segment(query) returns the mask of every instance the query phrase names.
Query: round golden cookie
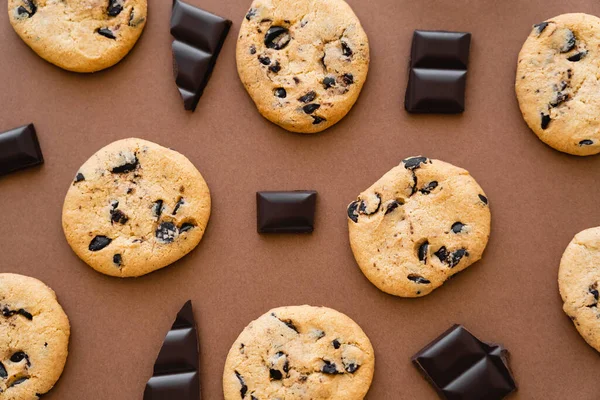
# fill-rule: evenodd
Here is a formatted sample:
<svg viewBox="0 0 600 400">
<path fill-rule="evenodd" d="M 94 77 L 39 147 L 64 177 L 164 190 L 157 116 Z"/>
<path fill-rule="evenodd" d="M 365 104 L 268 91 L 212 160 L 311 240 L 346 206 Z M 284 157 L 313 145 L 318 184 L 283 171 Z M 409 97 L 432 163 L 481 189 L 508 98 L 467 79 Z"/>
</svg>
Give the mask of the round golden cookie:
<svg viewBox="0 0 600 400">
<path fill-rule="evenodd" d="M 142 32 L 147 18 L 147 0 L 8 0 L 8 8 L 9 20 L 17 34 L 43 59 L 64 69 L 76 72 L 95 72 L 112 66 L 118 62 L 132 49 Z"/>
<path fill-rule="evenodd" d="M 64 202 L 62 219 L 63 229 L 67 240 L 74 252 L 84 261 L 99 272 L 112 276 L 125 277 L 140 276 L 164 267 L 183 257 L 198 245 L 203 235 L 210 216 L 211 204 L 209 189 L 201 174 L 187 158 L 180 153 L 141 139 L 131 138 L 114 142 L 101 149 L 82 165 L 68 191 Z"/>
<path fill-rule="evenodd" d="M 369 389 L 374 371 L 374 351 L 368 338 L 362 330 L 352 319 L 333 309 L 305 305 L 275 308 L 250 323 L 239 336 L 229 352 L 224 368 L 223 387 L 225 400 L 281 399 L 292 400 L 362 400 Z"/>
<path fill-rule="evenodd" d="M 516 79 L 516 92 L 522 114 L 528 125 L 543 142 L 560 151 L 579 156 L 586 156 L 600 153 L 600 95 L 600 81 L 596 78 L 600 73 L 600 18 L 582 13 L 564 14 L 535 25 L 523 46 L 519 55 Z"/>
<path fill-rule="evenodd" d="M 0 273 L 0 400 L 34 400 L 46 393 L 52 388 L 61 375 L 67 358 L 70 333 L 69 320 L 58 302 L 54 291 L 38 280 L 30 277 L 8 273 Z"/>
<path fill-rule="evenodd" d="M 348 4 L 342 0 L 255 0 L 242 23 L 237 44 L 236 58 L 238 72 L 242 82 L 262 115 L 272 122 L 289 131 L 304 133 L 319 132 L 335 124 L 348 113 L 357 99 L 367 76 L 369 61 L 369 46 L 367 37 L 358 19 Z"/>
<path fill-rule="evenodd" d="M 590 346 L 600 352 L 600 311 L 598 307 L 600 274 L 600 227 L 595 227 L 583 231 L 577 234 L 566 248 L 561 260 L 558 277 L 559 290 L 564 303 L 563 310 L 572 320 L 580 334 Z"/>
<path fill-rule="evenodd" d="M 429 294 L 453 275 L 463 270 L 480 259 L 489 239 L 491 219 L 487 196 L 467 171 L 444 162 L 423 157 L 412 157 L 404 160 L 358 196 L 357 200 L 350 204 L 347 209 L 350 244 L 357 263 L 367 278 L 383 292 L 402 297 L 419 297 Z"/>
</svg>

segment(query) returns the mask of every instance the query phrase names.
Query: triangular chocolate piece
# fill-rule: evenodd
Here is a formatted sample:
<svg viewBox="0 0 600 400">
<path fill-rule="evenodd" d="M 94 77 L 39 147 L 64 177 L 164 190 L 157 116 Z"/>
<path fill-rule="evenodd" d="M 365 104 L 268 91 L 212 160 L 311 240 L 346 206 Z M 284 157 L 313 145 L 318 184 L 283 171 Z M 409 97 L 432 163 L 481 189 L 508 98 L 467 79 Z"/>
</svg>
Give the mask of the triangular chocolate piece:
<svg viewBox="0 0 600 400">
<path fill-rule="evenodd" d="M 180 310 L 170 330 L 167 334 L 154 366 L 154 374 L 147 383 L 144 393 L 143 400 L 200 400 L 201 396 L 199 377 L 199 351 L 197 333 L 191 301 L 187 301 Z"/>
<path fill-rule="evenodd" d="M 185 109 L 194 111 L 213 70 L 215 63 L 231 25 L 231 21 L 210 13 L 179 0 L 174 0 L 171 19 L 171 33 L 174 38 L 172 45 L 174 72 L 176 83 L 183 99 Z"/>
</svg>

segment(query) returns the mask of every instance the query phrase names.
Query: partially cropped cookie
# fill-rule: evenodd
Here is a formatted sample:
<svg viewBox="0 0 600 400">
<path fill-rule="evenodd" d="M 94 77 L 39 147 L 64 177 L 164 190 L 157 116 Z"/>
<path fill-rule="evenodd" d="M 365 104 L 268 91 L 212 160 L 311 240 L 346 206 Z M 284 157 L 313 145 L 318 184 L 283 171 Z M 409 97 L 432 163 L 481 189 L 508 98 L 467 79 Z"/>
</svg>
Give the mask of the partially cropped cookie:
<svg viewBox="0 0 600 400">
<path fill-rule="evenodd" d="M 523 116 L 529 126 L 543 142 L 560 151 L 579 156 L 591 155 L 600 153 L 600 82 L 597 77 L 600 73 L 600 19 L 595 16 L 579 13 L 561 15 L 535 25 L 525 43 L 519 55 L 516 79 L 516 93 Z"/>
<path fill-rule="evenodd" d="M 224 368 L 223 387 L 225 400 L 249 400 L 272 399 L 301 400 L 362 400 L 369 389 L 374 371 L 374 351 L 368 338 L 362 330 L 352 319 L 333 309 L 303 305 L 272 309 L 246 327 L 230 349 Z"/>
<path fill-rule="evenodd" d="M 447 279 L 480 259 L 489 239 L 491 217 L 487 197 L 473 177 L 465 170 L 444 162 L 423 157 L 412 157 L 402 161 L 400 165 L 389 171 L 348 206 L 347 210 L 350 242 L 357 263 L 368 279 L 381 290 L 392 295 L 407 297 L 425 296 L 444 283 Z"/>
<path fill-rule="evenodd" d="M 186 157 L 175 151 L 141 139 L 131 138 L 114 142 L 101 149 L 81 166 L 68 190 L 63 207 L 63 229 L 68 242 L 78 256 L 97 271 L 109 275 L 123 277 L 140 276 L 171 264 L 195 248 L 202 238 L 210 215 L 211 201 L 208 187 L 200 173 Z"/>
<path fill-rule="evenodd" d="M 30 277 L 7 273 L 0 273 L 0 400 L 32 400 L 37 399 L 49 391 L 60 377 L 67 359 L 70 330 L 69 320 L 58 302 L 54 291 L 38 280 Z"/>
<path fill-rule="evenodd" d="M 10 21 L 17 34 L 42 58 L 64 69 L 76 72 L 95 72 L 109 67 L 120 61 L 132 48 L 143 31 L 147 17 L 147 0 L 8 0 L 8 12 Z"/>
<path fill-rule="evenodd" d="M 369 46 L 367 37 L 358 19 L 348 4 L 342 0 L 254 0 L 243 21 L 238 38 L 236 55 L 238 72 L 242 82 L 262 115 L 271 121 L 292 132 L 311 133 L 319 132 L 335 124 L 347 114 L 357 99 L 367 76 L 369 61 Z"/>
<path fill-rule="evenodd" d="M 559 270 L 558 281 L 561 296 L 564 302 L 563 311 L 570 317 L 580 334 L 590 346 L 600 352 L 600 310 L 597 305 L 600 298 L 600 227 L 595 227 L 581 232 L 576 235 L 567 247 L 562 257 Z"/>
</svg>

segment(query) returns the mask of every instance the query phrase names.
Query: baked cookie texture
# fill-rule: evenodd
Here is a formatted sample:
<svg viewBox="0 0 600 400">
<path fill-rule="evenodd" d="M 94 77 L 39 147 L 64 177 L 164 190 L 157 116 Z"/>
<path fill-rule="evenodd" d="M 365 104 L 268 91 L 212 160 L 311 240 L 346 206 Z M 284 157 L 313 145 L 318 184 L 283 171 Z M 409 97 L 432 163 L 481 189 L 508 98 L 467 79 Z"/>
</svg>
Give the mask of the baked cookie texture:
<svg viewBox="0 0 600 400">
<path fill-rule="evenodd" d="M 223 379 L 224 399 L 229 400 L 283 399 L 290 400 L 352 400 L 363 399 L 369 389 L 374 371 L 374 351 L 368 338 L 362 330 L 352 319 L 332 308 L 305 306 L 278 307 L 273 309 L 249 324 L 238 337 L 229 352 L 225 365 Z"/>
<path fill-rule="evenodd" d="M 67 359 L 70 330 L 69 320 L 58 302 L 54 291 L 38 280 L 27 276 L 8 273 L 0 273 L 0 400 L 30 400 L 37 399 L 49 391 L 60 377 Z"/>
<path fill-rule="evenodd" d="M 481 258 L 488 241 L 490 232 L 491 216 L 487 198 L 483 190 L 467 171 L 444 162 L 419 156 L 405 159 L 362 193 L 347 208 L 350 244 L 357 263 L 367 278 L 383 292 L 402 297 L 419 297 L 429 294 L 453 275 L 463 270 Z"/>
<path fill-rule="evenodd" d="M 76 72 L 95 72 L 112 66 L 118 62 L 132 49 L 142 32 L 147 18 L 147 0 L 8 0 L 8 11 L 10 22 L 17 34 L 43 59 L 64 69 Z"/>
<path fill-rule="evenodd" d="M 210 216 L 211 202 L 209 189 L 201 174 L 187 158 L 180 153 L 141 139 L 131 138 L 114 142 L 101 149 L 82 165 L 68 191 L 64 202 L 62 218 L 63 229 L 67 240 L 74 252 L 91 267 L 104 274 L 121 277 L 133 277 L 143 275 L 168 265 L 181 258 L 197 246 L 203 235 Z"/>
<path fill-rule="evenodd" d="M 579 232 L 568 245 L 561 259 L 558 277 L 559 290 L 563 301 L 563 310 L 570 317 L 580 334 L 590 346 L 600 352 L 600 310 L 598 309 L 600 273 L 600 226 Z"/>
<path fill-rule="evenodd" d="M 358 19 L 348 4 L 342 0 L 255 0 L 242 23 L 237 44 L 236 58 L 238 72 L 242 82 L 262 116 L 289 131 L 304 133 L 320 132 L 338 122 L 349 112 L 359 95 L 367 76 L 369 61 L 369 45 L 367 37 Z"/>
<path fill-rule="evenodd" d="M 516 93 L 523 116 L 528 125 L 543 142 L 560 151 L 579 156 L 585 156 L 600 153 L 600 95 L 600 82 L 598 78 L 600 71 L 600 19 L 594 16 L 580 13 L 564 14 L 535 25 L 520 51 L 516 79 Z"/>
</svg>

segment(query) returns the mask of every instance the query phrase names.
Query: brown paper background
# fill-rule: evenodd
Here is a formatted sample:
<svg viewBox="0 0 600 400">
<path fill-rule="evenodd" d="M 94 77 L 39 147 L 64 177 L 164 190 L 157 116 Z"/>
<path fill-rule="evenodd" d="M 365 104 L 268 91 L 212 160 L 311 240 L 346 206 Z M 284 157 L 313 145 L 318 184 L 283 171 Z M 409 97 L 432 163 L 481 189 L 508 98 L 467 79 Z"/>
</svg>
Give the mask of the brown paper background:
<svg viewBox="0 0 600 400">
<path fill-rule="evenodd" d="M 579 11 L 600 15 L 600 4 L 595 0 L 418 0 L 349 0 L 371 40 L 372 63 L 368 80 L 354 109 L 338 125 L 312 137 L 290 134 L 260 117 L 236 75 L 235 40 L 249 1 L 189 0 L 234 22 L 211 79 L 195 113 L 185 112 L 171 74 L 170 0 L 149 0 L 149 24 L 134 50 L 118 66 L 89 76 L 63 71 L 40 59 L 14 33 L 5 14 L 0 18 L 0 132 L 34 121 L 46 161 L 43 166 L 0 178 L 0 271 L 26 274 L 41 279 L 55 290 L 73 325 L 69 358 L 64 373 L 47 400 L 103 399 L 120 400 L 140 399 L 159 349 L 176 313 L 187 298 L 193 300 L 201 344 L 201 380 L 204 399 L 221 399 L 221 373 L 229 347 L 248 323 L 274 306 L 304 304 L 325 305 L 346 313 L 364 328 L 376 350 L 376 373 L 367 399 L 435 399 L 435 393 L 410 363 L 410 356 L 453 323 L 462 323 L 483 340 L 503 343 L 512 353 L 512 365 L 520 390 L 512 399 L 598 399 L 600 356 L 582 340 L 562 310 L 556 279 L 560 256 L 575 232 L 600 224 L 598 212 L 600 158 L 580 158 L 560 153 L 541 143 L 521 119 L 513 88 L 517 54 L 533 24 L 561 13 Z M 198 168 L 208 182 L 213 196 L 213 212 L 205 237 L 197 249 L 174 265 L 141 278 L 123 280 L 100 275 L 80 261 L 67 245 L 60 226 L 63 197 L 79 166 L 98 149 L 114 140 L 136 136 L 182 151 Z M 468 168 L 490 198 L 493 222 L 491 238 L 483 259 L 424 299 L 402 299 L 384 294 L 369 283 L 355 264 L 347 238 L 346 205 L 404 157 L 421 154 Z M 458 116 L 412 116 L 403 111 L 403 103 L 412 30 L 421 28 L 469 31 L 473 33 L 465 114 Z M 260 235 L 256 234 L 255 191 L 295 189 L 318 190 L 316 229 L 312 235 Z"/>
</svg>

